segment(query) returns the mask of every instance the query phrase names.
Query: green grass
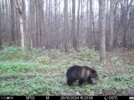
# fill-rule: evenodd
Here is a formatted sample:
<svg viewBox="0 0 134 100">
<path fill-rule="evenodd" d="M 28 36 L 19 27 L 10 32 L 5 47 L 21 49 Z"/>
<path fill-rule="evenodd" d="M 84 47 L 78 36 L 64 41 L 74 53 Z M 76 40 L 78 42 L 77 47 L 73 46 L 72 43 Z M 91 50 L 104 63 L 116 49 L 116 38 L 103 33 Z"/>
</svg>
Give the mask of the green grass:
<svg viewBox="0 0 134 100">
<path fill-rule="evenodd" d="M 115 94 L 122 91 L 126 90 L 127 88 L 134 87 L 134 69 L 133 67 L 134 65 L 130 65 L 125 63 L 120 56 L 116 55 L 117 56 L 114 55 L 108 58 L 104 63 L 100 64 L 99 61 L 99 54 L 94 49 L 90 50 L 86 48 L 87 49 L 80 49 L 80 52 L 78 53 L 74 51 L 73 52 L 71 51 L 68 53 L 61 52 L 57 50 L 53 50 L 49 51 L 45 50 L 43 51 L 40 49 L 33 49 L 30 51 L 28 50 L 24 53 L 20 47 L 7 47 L 0 51 L 0 95 L 54 95 L 103 95 L 108 94 L 107 91 L 110 91 L 111 94 Z M 94 85 L 84 84 L 80 87 L 76 82 L 73 86 L 69 87 L 66 82 L 66 78 L 65 75 L 67 68 L 74 64 L 87 65 L 93 67 L 95 67 L 99 75 L 99 79 L 97 80 L 93 79 L 93 80 L 96 84 Z"/>
</svg>

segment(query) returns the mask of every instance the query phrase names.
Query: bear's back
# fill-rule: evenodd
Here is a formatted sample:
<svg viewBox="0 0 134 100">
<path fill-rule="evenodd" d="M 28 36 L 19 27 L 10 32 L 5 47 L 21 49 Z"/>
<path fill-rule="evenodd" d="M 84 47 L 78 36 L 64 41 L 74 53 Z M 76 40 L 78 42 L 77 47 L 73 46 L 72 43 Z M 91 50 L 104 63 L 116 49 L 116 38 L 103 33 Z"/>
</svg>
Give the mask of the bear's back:
<svg viewBox="0 0 134 100">
<path fill-rule="evenodd" d="M 75 66 L 71 66 L 67 71 L 66 76 L 68 78 L 72 77 L 70 78 L 79 78 L 81 75 L 82 71 L 82 67 L 77 65 L 73 65 Z"/>
</svg>

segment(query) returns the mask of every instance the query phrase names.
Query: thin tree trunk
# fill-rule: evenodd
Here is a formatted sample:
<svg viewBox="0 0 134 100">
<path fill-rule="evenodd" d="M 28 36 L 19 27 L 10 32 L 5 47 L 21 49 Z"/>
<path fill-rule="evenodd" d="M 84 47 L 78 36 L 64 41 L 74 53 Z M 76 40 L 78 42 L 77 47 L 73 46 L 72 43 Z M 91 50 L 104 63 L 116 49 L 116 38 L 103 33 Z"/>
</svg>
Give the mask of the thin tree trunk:
<svg viewBox="0 0 134 100">
<path fill-rule="evenodd" d="M 33 47 L 37 47 L 37 41 L 36 40 L 37 36 L 36 35 L 38 34 L 36 33 L 38 29 L 37 30 L 38 26 L 36 28 L 36 20 L 37 22 L 36 18 L 36 14 L 34 14 L 38 12 L 36 11 L 35 13 L 36 4 L 34 3 L 38 1 L 36 0 L 30 0 L 29 3 L 29 8 L 30 6 L 29 11 L 29 21 L 28 19 L 29 23 L 29 33 L 28 31 L 29 36 L 30 46 Z"/>
<path fill-rule="evenodd" d="M 47 31 L 48 35 L 46 36 L 50 39 L 47 39 L 47 48 L 49 48 L 49 50 L 52 42 L 51 26 L 52 19 L 51 21 L 52 17 L 51 19 L 52 13 L 51 9 L 52 1 L 53 0 L 48 0 L 48 2 L 47 2 L 49 6 L 48 7 L 48 15 L 47 16 L 48 20 L 47 27 Z"/>
<path fill-rule="evenodd" d="M 90 46 L 91 48 L 93 44 L 93 27 L 92 22 L 93 18 L 92 9 L 92 0 L 90 0 L 90 39 L 89 37 L 90 41 L 90 44 L 89 42 Z"/>
<path fill-rule="evenodd" d="M 92 20 L 93 29 L 93 33 L 94 43 L 94 47 L 97 48 L 96 39 L 95 26 L 94 17 Z M 94 16 L 94 13 L 91 14 Z"/>
<path fill-rule="evenodd" d="M 113 50 L 113 43 L 114 37 L 113 39 L 114 35 L 113 37 L 114 33 L 114 6 L 115 0 L 110 0 L 110 30 L 109 43 L 109 51 L 112 52 Z"/>
<path fill-rule="evenodd" d="M 23 49 L 23 51 L 25 51 L 24 44 L 24 36 L 23 23 L 23 19 L 21 6 L 19 5 L 18 0 L 14 0 L 14 1 L 16 8 L 18 11 L 20 22 L 20 26 L 21 40 L 21 45 Z"/>
<path fill-rule="evenodd" d="M 77 28 L 76 41 L 75 50 L 78 50 L 79 40 L 78 42 L 79 38 L 79 29 L 80 21 L 79 17 L 80 5 L 80 1 L 82 0 L 79 0 L 78 4 L 77 17 Z"/>
<path fill-rule="evenodd" d="M 12 44 L 15 44 L 15 26 L 14 21 L 15 23 L 15 19 L 14 16 L 15 18 L 14 11 L 15 11 L 14 8 L 14 4 L 13 0 L 10 0 L 11 6 L 11 42 L 9 43 L 10 47 Z"/>
<path fill-rule="evenodd" d="M 57 20 L 57 0 L 55 0 L 55 23 Z"/>
<path fill-rule="evenodd" d="M 5 0 L 6 10 L 6 18 L 5 23 L 6 21 L 6 32 L 7 34 L 11 34 L 10 30 L 11 24 L 10 26 L 11 22 L 10 20 L 9 22 L 9 20 L 11 16 L 11 14 L 9 14 L 10 10 L 9 9 L 10 5 L 9 7 L 10 3 L 10 0 Z M 8 36 L 8 41 L 9 41 L 11 37 Z"/>
<path fill-rule="evenodd" d="M 19 17 L 17 9 L 15 9 L 15 18 L 14 16 L 15 20 L 15 38 L 17 46 L 21 46 L 21 40 L 20 42 L 21 38 L 20 29 L 20 24 Z"/>
<path fill-rule="evenodd" d="M 33 1 L 31 0 L 29 2 L 29 32 L 28 33 L 29 35 L 30 47 L 33 48 L 33 43 L 34 45 L 33 40 L 33 11 L 32 7 L 33 5 Z"/>
<path fill-rule="evenodd" d="M 64 39 L 63 37 L 64 44 L 63 44 L 66 52 L 68 52 L 68 42 L 67 44 L 68 40 L 68 0 L 64 0 L 64 36 L 63 34 Z"/>
<path fill-rule="evenodd" d="M 2 27 L 1 16 L 0 17 L 0 49 L 2 49 Z M 0 4 L 0 16 L 1 14 L 1 2 Z"/>
<path fill-rule="evenodd" d="M 22 14 L 23 18 L 22 16 L 23 21 L 23 25 L 24 33 L 26 33 L 26 7 L 25 0 L 22 0 L 22 8 L 23 16 Z M 25 41 L 25 40 L 24 39 L 24 41 Z M 25 44 L 25 43 L 24 42 L 24 44 Z"/>
<path fill-rule="evenodd" d="M 44 10 L 43 9 L 44 5 L 44 1 L 43 0 L 39 0 L 39 18 L 40 24 L 39 22 L 40 26 L 40 42 L 41 48 L 46 45 L 44 45 L 45 43 L 45 39 L 44 35 L 45 31 L 44 26 L 45 26 L 44 21 Z"/>
<path fill-rule="evenodd" d="M 89 45 L 90 41 L 89 37 L 90 39 L 89 32 L 89 1 L 87 0 L 87 33 L 85 39 L 86 37 L 86 44 L 89 48 L 90 46 Z"/>
<path fill-rule="evenodd" d="M 76 44 L 76 39 L 75 26 L 75 0 L 72 0 L 72 25 L 71 29 L 72 27 L 71 31 L 72 35 L 72 40 L 73 46 L 74 48 Z M 75 49 L 76 49 L 77 48 L 75 48 Z"/>
<path fill-rule="evenodd" d="M 105 41 L 105 0 L 99 0 L 99 20 L 100 34 L 100 60 L 101 62 L 106 59 L 106 54 Z"/>
<path fill-rule="evenodd" d="M 36 47 L 40 47 L 40 43 L 39 45 L 40 42 L 40 38 L 39 29 L 39 6 L 38 2 L 40 1 L 36 0 L 35 0 L 36 8 Z"/>
<path fill-rule="evenodd" d="M 48 23 L 49 25 L 48 13 L 49 1 L 50 0 L 46 0 L 46 10 L 45 14 L 46 18 L 46 24 L 45 22 L 46 26 L 45 29 L 46 27 L 46 33 L 48 34 L 45 35 L 46 39 L 46 44 L 45 45 L 47 50 L 49 46 L 49 41 L 48 41 L 50 37 L 49 36 L 49 28 Z"/>
</svg>

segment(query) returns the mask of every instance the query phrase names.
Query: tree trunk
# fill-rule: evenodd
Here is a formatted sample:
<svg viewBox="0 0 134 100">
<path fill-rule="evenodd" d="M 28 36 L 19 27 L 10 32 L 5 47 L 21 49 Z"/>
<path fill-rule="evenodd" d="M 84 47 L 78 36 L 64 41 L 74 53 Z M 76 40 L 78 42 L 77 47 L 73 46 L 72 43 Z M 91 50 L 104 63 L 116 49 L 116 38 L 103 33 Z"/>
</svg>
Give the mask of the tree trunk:
<svg viewBox="0 0 134 100">
<path fill-rule="evenodd" d="M 37 22 L 36 18 L 37 10 L 35 13 L 36 8 L 36 4 L 34 4 L 38 1 L 36 0 L 30 0 L 29 3 L 29 19 L 28 17 L 29 21 L 28 19 L 29 24 L 28 22 L 29 27 L 27 28 L 29 28 L 28 31 L 29 29 L 28 33 L 30 44 L 31 49 L 33 47 L 35 47 L 36 49 L 37 45 L 37 40 L 36 42 L 37 35 L 36 37 L 37 33 L 36 34 L 38 26 L 36 26 L 36 20 Z"/>
<path fill-rule="evenodd" d="M 1 17 L 1 16 L 0 17 L 0 49 L 2 49 L 2 29 L 1 24 L 2 26 Z M 1 3 L 0 5 L 0 16 L 1 14 L 2 16 L 1 11 Z"/>
<path fill-rule="evenodd" d="M 9 43 L 10 47 L 12 44 L 15 44 L 15 23 L 14 25 L 15 21 L 14 8 L 14 4 L 13 0 L 10 0 L 11 6 L 11 42 Z"/>
<path fill-rule="evenodd" d="M 36 0 L 35 0 L 36 8 L 36 46 L 37 48 L 40 47 L 40 40 L 39 27 L 39 6 L 38 2 L 40 1 Z"/>
<path fill-rule="evenodd" d="M 14 1 L 16 8 L 18 11 L 20 22 L 20 26 L 21 40 L 21 45 L 23 49 L 23 51 L 25 51 L 24 46 L 24 34 L 23 25 L 23 21 L 22 10 L 20 4 L 19 5 L 18 0 L 14 0 Z"/>
<path fill-rule="evenodd" d="M 90 47 L 89 44 L 90 40 L 89 42 L 89 1 L 87 0 L 87 10 L 86 8 L 87 12 L 86 14 L 87 16 L 87 31 L 85 32 L 87 32 L 85 36 L 86 40 L 86 44 L 89 48 Z"/>
<path fill-rule="evenodd" d="M 63 38 L 64 36 L 63 40 L 63 44 L 66 52 L 68 52 L 68 42 L 67 44 L 68 40 L 68 0 L 64 0 L 64 31 Z"/>
<path fill-rule="evenodd" d="M 91 45 L 89 47 L 91 48 L 93 44 L 93 27 L 92 22 L 93 18 L 92 7 L 92 0 L 90 0 L 90 32 L 89 30 L 90 34 L 90 38 L 89 36 L 90 42 L 89 44 Z"/>
<path fill-rule="evenodd" d="M 24 33 L 26 33 L 26 7 L 25 0 L 22 0 L 22 8 L 23 16 L 22 14 L 23 18 L 22 16 L 23 22 Z M 25 40 L 24 39 L 24 41 L 25 41 Z M 25 44 L 25 43 L 24 42 L 24 44 Z"/>
<path fill-rule="evenodd" d="M 55 23 L 57 20 L 57 0 L 55 0 Z"/>
<path fill-rule="evenodd" d="M 45 43 L 45 42 L 44 39 L 45 41 L 44 32 L 45 32 L 44 25 L 45 27 L 44 22 L 44 10 L 43 9 L 44 5 L 44 1 L 43 0 L 39 0 L 39 26 L 40 30 L 39 28 L 40 36 L 40 46 L 41 48 L 46 45 L 44 45 Z"/>
<path fill-rule="evenodd" d="M 106 59 L 106 54 L 105 41 L 105 0 L 99 0 L 99 20 L 100 34 L 100 60 L 101 62 Z"/>
<path fill-rule="evenodd" d="M 5 5 L 6 5 L 6 20 L 5 20 L 5 23 L 6 23 L 6 29 L 7 31 L 6 32 L 7 34 L 11 34 L 11 30 L 10 30 L 11 25 L 10 24 L 11 24 L 11 20 L 9 21 L 10 18 L 11 16 L 11 14 L 10 13 L 11 13 L 10 8 L 11 6 L 10 5 L 11 3 L 10 3 L 10 0 L 5 0 Z M 8 41 L 10 40 L 11 43 L 11 40 L 10 40 L 11 38 L 10 36 L 7 36 L 8 39 Z M 10 12 L 10 13 L 9 12 Z"/>
<path fill-rule="evenodd" d="M 78 42 L 79 38 L 79 31 L 80 21 L 79 17 L 80 5 L 81 0 L 79 0 L 78 4 L 77 17 L 77 28 L 76 41 L 75 50 L 78 50 L 79 40 Z"/>
<path fill-rule="evenodd" d="M 19 40 L 21 40 L 20 27 L 20 22 L 18 12 L 16 8 L 15 9 L 15 18 L 14 16 L 15 20 L 15 24 L 14 22 L 15 26 L 15 38 L 17 46 L 21 46 L 21 41 Z"/>
<path fill-rule="evenodd" d="M 113 50 L 113 42 L 114 38 L 113 40 L 114 35 L 113 37 L 114 33 L 114 6 L 115 0 L 110 0 L 110 29 L 109 42 L 109 51 L 112 52 Z"/>
<path fill-rule="evenodd" d="M 75 47 L 76 43 L 76 39 L 75 26 L 75 0 L 72 0 L 72 23 L 71 21 L 72 25 L 71 29 L 72 37 L 72 43 L 74 48 L 77 49 Z"/>
</svg>

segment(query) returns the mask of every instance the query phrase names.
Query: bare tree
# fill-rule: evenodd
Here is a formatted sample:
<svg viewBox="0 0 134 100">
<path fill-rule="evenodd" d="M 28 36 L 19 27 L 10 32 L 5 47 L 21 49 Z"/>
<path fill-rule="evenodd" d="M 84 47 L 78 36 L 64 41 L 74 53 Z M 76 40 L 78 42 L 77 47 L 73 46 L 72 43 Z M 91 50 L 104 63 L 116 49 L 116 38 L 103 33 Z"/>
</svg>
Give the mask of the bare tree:
<svg viewBox="0 0 134 100">
<path fill-rule="evenodd" d="M 15 14 L 14 7 L 14 1 L 12 0 L 10 0 L 11 6 L 11 39 L 10 46 L 13 44 L 11 43 L 15 44 L 15 23 L 14 25 L 15 21 L 15 17 L 14 12 Z"/>
<path fill-rule="evenodd" d="M 10 46 L 14 44 L 19 45 L 17 46 L 34 47 L 41 48 L 45 46 L 46 49 L 53 49 L 55 48 L 63 50 L 68 51 L 71 43 L 76 51 L 83 46 L 87 46 L 92 49 L 95 45 L 95 49 L 99 50 L 99 44 L 100 44 L 101 54 L 105 59 L 105 54 L 103 54 L 105 50 L 105 33 L 107 33 L 106 36 L 108 50 L 111 51 L 113 50 L 113 40 L 114 42 L 114 46 L 118 47 L 120 46 L 127 47 L 130 45 L 132 45 L 134 36 L 133 34 L 134 20 L 133 14 L 134 10 L 133 11 L 134 0 L 105 0 L 106 6 L 108 8 L 103 8 L 107 12 L 100 10 L 100 20 L 98 17 L 98 10 L 96 13 L 96 2 L 104 2 L 100 0 L 76 0 L 68 0 L 64 1 L 60 0 L 1 0 L 0 0 L 1 6 L 1 15 L 0 13 L 1 21 L 0 29 L 1 31 L 1 40 L 3 44 L 10 44 Z M 18 4 L 16 10 L 14 5 L 13 1 Z M 107 25 L 105 26 L 103 22 L 105 19 L 102 18 L 106 18 L 105 22 Z M 101 24 L 98 24 L 99 19 Z M 114 4 L 116 9 L 114 11 Z M 100 25 L 100 31 L 98 30 Z M 109 7 L 111 7 L 110 9 L 109 11 Z M 60 5 L 65 4 L 62 6 Z M 23 28 L 22 26 L 23 23 Z"/>
<path fill-rule="evenodd" d="M 127 15 L 129 14 L 129 10 L 133 3 L 133 0 L 130 0 L 130 4 L 129 1 L 125 0 L 126 1 L 122 1 L 121 4 L 121 10 L 122 14 L 121 21 L 123 29 L 123 40 L 122 38 L 123 42 L 122 40 L 123 46 L 125 49 L 127 46 L 127 38 L 128 32 L 130 25 L 131 19 L 130 21 L 131 17 L 130 19 L 131 16 Z"/>
<path fill-rule="evenodd" d="M 1 15 L 0 17 L 0 50 L 2 47 L 2 31 L 1 24 L 2 26 L 1 19 Z M 0 5 L 0 16 L 1 14 L 1 3 Z"/>
<path fill-rule="evenodd" d="M 33 47 L 37 47 L 37 45 L 38 41 L 36 41 L 37 37 L 37 32 L 38 34 L 37 29 L 38 27 L 36 23 L 37 22 L 36 17 L 38 19 L 36 15 L 37 13 L 36 9 L 37 10 L 36 6 L 37 2 L 36 4 L 34 3 L 38 1 L 36 0 L 30 0 L 29 3 L 29 8 L 28 19 L 28 23 L 27 23 L 29 27 L 27 28 L 28 30 L 28 35 L 27 33 L 30 44 L 31 49 Z"/>
<path fill-rule="evenodd" d="M 72 24 L 71 31 L 72 37 L 72 41 L 74 49 L 76 49 L 76 45 L 75 47 L 76 43 L 76 39 L 75 26 L 75 0 L 72 0 L 72 22 L 71 26 Z"/>
<path fill-rule="evenodd" d="M 15 19 L 15 23 L 14 21 L 15 27 L 15 39 L 17 46 L 21 46 L 21 39 L 20 26 L 20 18 L 18 14 L 18 11 L 14 5 L 15 9 L 14 8 L 15 12 L 15 18 L 14 16 Z"/>
<path fill-rule="evenodd" d="M 44 34 L 45 36 L 45 32 L 44 25 L 45 25 L 44 22 L 44 9 L 43 11 L 44 4 L 44 0 L 39 0 L 39 26 L 40 40 L 40 47 L 42 48 L 44 46 L 45 42 L 45 37 Z"/>
<path fill-rule="evenodd" d="M 24 33 L 26 33 L 26 7 L 25 0 L 22 0 L 22 7 L 23 17 L 23 21 Z"/>
<path fill-rule="evenodd" d="M 76 41 L 75 39 L 76 43 L 75 48 L 77 51 L 79 42 L 78 39 L 79 41 L 79 32 L 80 26 L 79 28 L 80 24 L 80 17 L 79 19 L 80 15 L 79 17 L 80 9 L 80 4 L 81 0 L 79 0 L 78 3 L 77 16 L 77 28 Z"/>
<path fill-rule="evenodd" d="M 52 39 L 51 28 L 51 21 L 52 17 L 51 19 L 52 15 L 52 9 L 51 11 L 52 0 L 46 0 L 46 20 L 47 18 L 46 26 L 46 30 L 47 28 L 46 33 L 48 33 L 44 36 L 48 37 L 46 39 L 46 47 L 47 49 L 51 48 Z"/>
<path fill-rule="evenodd" d="M 64 31 L 63 38 L 64 36 L 63 40 L 63 44 L 66 52 L 68 52 L 68 42 L 67 44 L 68 40 L 68 0 L 64 0 Z"/>
<path fill-rule="evenodd" d="M 36 8 L 36 47 L 40 47 L 40 40 L 39 27 L 39 3 L 38 2 L 40 1 L 36 0 L 35 0 Z"/>
<path fill-rule="evenodd" d="M 106 59 L 106 54 L 105 41 L 105 0 L 99 0 L 99 20 L 100 34 L 100 60 L 101 62 Z"/>
<path fill-rule="evenodd" d="M 90 36 L 89 40 L 90 38 L 90 44 L 92 48 L 93 40 L 93 26 L 92 22 L 93 18 L 92 7 L 92 0 L 90 0 Z"/>
<path fill-rule="evenodd" d="M 92 21 L 91 19 L 92 23 L 92 29 L 93 37 L 93 41 L 94 43 L 93 44 L 96 49 L 98 47 L 96 43 L 96 37 L 95 28 L 94 15 L 94 9 L 93 11 L 94 5 L 93 6 L 94 2 L 93 0 L 91 4 L 92 4 L 91 10 L 92 9 L 91 11 L 92 15 Z"/>
<path fill-rule="evenodd" d="M 5 18 L 6 18 L 5 22 L 6 26 L 5 29 L 6 27 L 6 32 L 8 36 L 7 37 L 7 38 L 9 42 L 10 45 L 11 42 L 11 37 L 10 39 L 11 32 L 10 27 L 12 26 L 10 25 L 12 21 L 11 20 L 11 16 L 10 11 L 11 13 L 10 6 L 11 8 L 10 4 L 10 0 L 5 0 L 5 8 L 6 12 L 4 13 L 6 13 Z M 14 14 L 14 13 L 13 12 L 13 14 Z M 10 21 L 9 22 L 9 20 L 10 20 Z M 10 35 L 9 36 L 9 34 L 10 34 Z"/>
<path fill-rule="evenodd" d="M 86 38 L 87 42 L 87 46 L 90 48 L 92 48 L 93 44 L 93 40 L 95 37 L 93 39 L 93 20 L 94 22 L 93 17 L 93 11 L 92 4 L 93 6 L 92 0 L 88 1 L 87 2 L 87 33 L 86 37 L 87 39 Z M 90 5 L 90 12 L 89 9 L 89 3 Z"/>
<path fill-rule="evenodd" d="M 89 48 L 89 41 L 90 43 L 89 38 L 89 1 L 87 0 L 87 10 L 86 8 L 87 14 L 86 13 L 87 17 L 87 30 L 86 39 L 86 43 Z"/>
<path fill-rule="evenodd" d="M 57 19 L 57 0 L 55 0 L 55 22 Z"/>
<path fill-rule="evenodd" d="M 24 34 L 23 25 L 23 21 L 22 10 L 21 6 L 18 1 L 19 0 L 14 0 L 15 5 L 19 15 L 20 21 L 20 26 L 21 40 L 21 45 L 23 49 L 23 52 L 25 50 L 24 47 Z"/>
<path fill-rule="evenodd" d="M 113 40 L 114 30 L 114 8 L 115 0 L 110 0 L 110 30 L 109 43 L 109 50 L 110 52 L 113 51 L 113 42 L 114 38 Z"/>
</svg>

